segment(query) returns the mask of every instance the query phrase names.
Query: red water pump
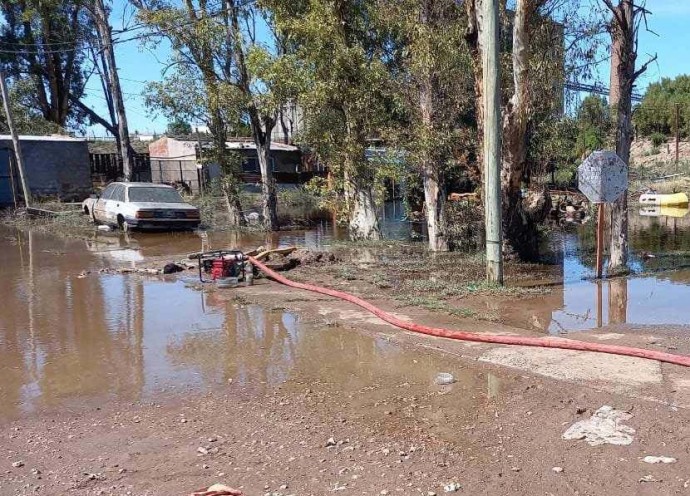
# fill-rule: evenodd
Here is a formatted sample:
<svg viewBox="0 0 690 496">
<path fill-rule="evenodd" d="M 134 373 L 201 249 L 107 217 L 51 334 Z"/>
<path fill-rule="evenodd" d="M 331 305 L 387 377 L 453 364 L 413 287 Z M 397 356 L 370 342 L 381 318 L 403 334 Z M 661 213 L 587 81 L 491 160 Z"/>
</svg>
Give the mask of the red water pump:
<svg viewBox="0 0 690 496">
<path fill-rule="evenodd" d="M 245 262 L 247 258 L 244 253 L 238 250 L 218 250 L 209 252 L 197 253 L 199 272 L 199 277 L 202 282 L 211 282 L 227 278 L 237 278 L 238 282 L 246 280 Z M 204 273 L 209 274 L 211 278 L 210 280 L 204 278 Z"/>
</svg>

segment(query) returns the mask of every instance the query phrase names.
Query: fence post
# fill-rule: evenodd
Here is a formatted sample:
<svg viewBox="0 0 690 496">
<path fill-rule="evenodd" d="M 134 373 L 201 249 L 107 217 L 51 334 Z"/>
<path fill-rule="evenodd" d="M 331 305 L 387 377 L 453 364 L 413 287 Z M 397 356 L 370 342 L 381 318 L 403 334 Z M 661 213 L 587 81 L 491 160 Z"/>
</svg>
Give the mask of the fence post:
<svg viewBox="0 0 690 496">
<path fill-rule="evenodd" d="M 180 176 L 180 182 L 183 183 L 184 183 L 184 179 L 182 167 L 182 162 L 183 161 L 179 160 L 178 161 Z"/>
</svg>

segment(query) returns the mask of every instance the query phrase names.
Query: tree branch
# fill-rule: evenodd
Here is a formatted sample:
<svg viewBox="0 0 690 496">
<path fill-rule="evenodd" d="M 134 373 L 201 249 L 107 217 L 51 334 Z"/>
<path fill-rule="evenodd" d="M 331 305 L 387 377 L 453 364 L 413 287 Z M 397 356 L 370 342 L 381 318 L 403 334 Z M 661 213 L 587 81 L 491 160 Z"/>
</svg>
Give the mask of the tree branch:
<svg viewBox="0 0 690 496">
<path fill-rule="evenodd" d="M 633 73 L 632 82 L 634 83 L 638 77 L 642 74 L 647 70 L 648 66 L 655 62 L 659 56 L 656 54 L 652 57 L 641 66 L 638 70 Z"/>
</svg>

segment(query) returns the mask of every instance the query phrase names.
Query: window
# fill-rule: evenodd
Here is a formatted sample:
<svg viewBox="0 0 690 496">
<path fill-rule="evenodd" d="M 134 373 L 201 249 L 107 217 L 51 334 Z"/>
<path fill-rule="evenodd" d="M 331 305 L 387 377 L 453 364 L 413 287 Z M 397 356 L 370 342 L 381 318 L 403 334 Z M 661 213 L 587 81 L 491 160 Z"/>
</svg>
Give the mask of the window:
<svg viewBox="0 0 690 496">
<path fill-rule="evenodd" d="M 111 199 L 115 201 L 121 202 L 125 202 L 125 186 L 123 185 L 117 185 L 114 190 L 111 196 Z"/>
<path fill-rule="evenodd" d="M 114 184 L 109 184 L 103 191 L 100 196 L 101 199 L 105 200 L 110 199 L 112 195 L 116 185 Z"/>
<path fill-rule="evenodd" d="M 129 188 L 129 202 L 148 203 L 184 203 L 184 201 L 176 190 L 172 188 L 162 187 L 152 187 L 139 186 Z"/>
</svg>

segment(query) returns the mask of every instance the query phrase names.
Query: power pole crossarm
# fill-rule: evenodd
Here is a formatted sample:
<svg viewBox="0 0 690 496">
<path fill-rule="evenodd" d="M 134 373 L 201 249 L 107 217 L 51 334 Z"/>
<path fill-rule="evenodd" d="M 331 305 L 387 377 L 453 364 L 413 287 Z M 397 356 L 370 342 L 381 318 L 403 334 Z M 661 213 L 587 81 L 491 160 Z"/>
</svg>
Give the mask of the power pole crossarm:
<svg viewBox="0 0 690 496">
<path fill-rule="evenodd" d="M 25 205 L 29 207 L 32 201 L 31 194 L 28 183 L 24 166 L 23 157 L 21 149 L 20 141 L 15 128 L 10 105 L 8 91 L 4 72 L 0 70 L 0 91 L 2 94 L 3 103 L 7 121 L 13 144 L 14 151 L 22 187 Z"/>
</svg>

